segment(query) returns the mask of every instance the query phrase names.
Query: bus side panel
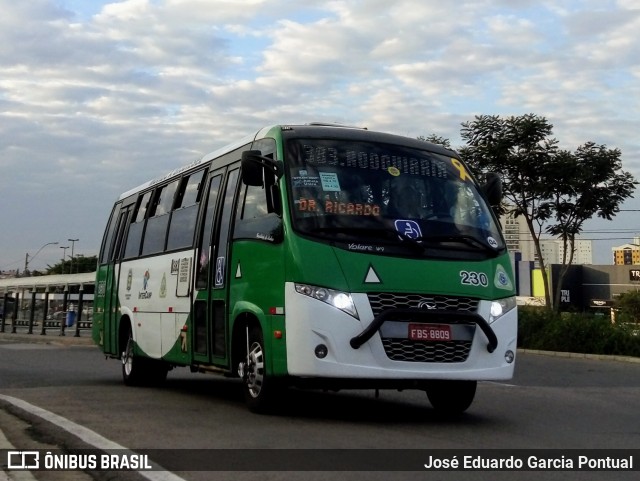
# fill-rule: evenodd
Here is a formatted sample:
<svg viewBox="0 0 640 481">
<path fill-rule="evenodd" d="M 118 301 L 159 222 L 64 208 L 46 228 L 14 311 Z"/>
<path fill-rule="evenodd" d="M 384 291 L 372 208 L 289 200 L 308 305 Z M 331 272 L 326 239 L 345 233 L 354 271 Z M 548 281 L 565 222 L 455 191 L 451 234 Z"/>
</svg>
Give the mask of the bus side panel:
<svg viewBox="0 0 640 481">
<path fill-rule="evenodd" d="M 123 264 L 119 288 L 123 314 L 127 312 L 132 321 L 137 347 L 147 356 L 157 359 L 161 358 L 178 363 L 188 363 L 186 350 L 182 352 L 182 328 L 187 321 L 191 304 L 189 292 L 191 278 L 188 274 L 184 277 L 180 266 L 184 264 L 184 270 L 190 272 L 192 261 L 192 250 L 134 260 Z"/>
<path fill-rule="evenodd" d="M 286 334 L 284 328 L 284 264 L 283 253 L 285 248 L 283 243 L 275 244 L 267 241 L 255 240 L 239 240 L 234 243 L 231 267 L 230 312 L 237 313 L 236 304 L 240 302 L 255 305 L 264 315 L 263 335 L 270 374 L 285 374 L 287 370 L 286 365 Z M 233 325 L 229 332 L 234 332 Z"/>
</svg>

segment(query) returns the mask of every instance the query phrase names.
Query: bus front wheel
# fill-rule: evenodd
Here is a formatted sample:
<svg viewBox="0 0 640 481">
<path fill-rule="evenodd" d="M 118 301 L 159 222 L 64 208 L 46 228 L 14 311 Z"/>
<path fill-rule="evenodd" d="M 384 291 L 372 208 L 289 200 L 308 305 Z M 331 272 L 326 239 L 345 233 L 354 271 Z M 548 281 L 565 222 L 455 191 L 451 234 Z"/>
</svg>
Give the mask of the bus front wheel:
<svg viewBox="0 0 640 481">
<path fill-rule="evenodd" d="M 242 379 L 244 395 L 246 403 L 250 411 L 257 413 L 264 413 L 268 412 L 273 408 L 278 389 L 277 381 L 271 377 L 267 375 L 265 356 L 264 342 L 262 332 L 259 327 L 250 327 L 247 336 L 247 350 L 246 357 L 239 367 L 239 373 Z"/>
<path fill-rule="evenodd" d="M 477 385 L 477 381 L 440 380 L 432 381 L 427 387 L 426 392 L 431 405 L 438 411 L 448 414 L 459 414 L 467 410 L 473 402 L 475 396 Z"/>
</svg>

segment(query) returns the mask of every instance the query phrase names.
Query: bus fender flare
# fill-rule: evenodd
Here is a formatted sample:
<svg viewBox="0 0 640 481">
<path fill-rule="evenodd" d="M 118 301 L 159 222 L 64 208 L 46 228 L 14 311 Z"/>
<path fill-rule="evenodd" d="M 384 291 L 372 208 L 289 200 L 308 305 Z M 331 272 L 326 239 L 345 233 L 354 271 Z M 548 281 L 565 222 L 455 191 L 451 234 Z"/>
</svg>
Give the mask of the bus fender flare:
<svg viewBox="0 0 640 481">
<path fill-rule="evenodd" d="M 137 331 L 134 324 L 135 315 L 133 311 L 126 307 L 122 306 L 120 309 L 120 316 L 118 322 L 118 331 L 119 333 L 123 322 L 127 322 L 130 324 L 133 340 L 137 342 Z"/>
<path fill-rule="evenodd" d="M 264 330 L 267 320 L 264 311 L 254 304 L 249 302 L 244 301 L 240 301 L 235 304 L 233 310 L 231 314 L 231 318 L 234 319 L 234 325 L 241 318 L 248 315 L 257 319 L 260 325 Z"/>
<path fill-rule="evenodd" d="M 246 301 L 240 301 L 235 304 L 231 316 L 233 323 L 231 327 L 231 351 L 230 355 L 232 360 L 232 366 L 236 366 L 237 362 L 246 355 L 246 344 L 247 328 L 250 328 L 252 322 L 256 323 L 264 333 L 267 325 L 267 320 L 263 310 L 254 304 Z"/>
</svg>

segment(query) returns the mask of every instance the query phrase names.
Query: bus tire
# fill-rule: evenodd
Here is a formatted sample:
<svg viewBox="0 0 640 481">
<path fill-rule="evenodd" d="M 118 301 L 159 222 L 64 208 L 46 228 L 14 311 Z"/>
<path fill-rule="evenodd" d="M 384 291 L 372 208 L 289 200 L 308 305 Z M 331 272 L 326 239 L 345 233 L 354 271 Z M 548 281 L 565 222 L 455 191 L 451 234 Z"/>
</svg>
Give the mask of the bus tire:
<svg viewBox="0 0 640 481">
<path fill-rule="evenodd" d="M 251 412 L 264 414 L 270 412 L 274 407 L 279 388 L 277 381 L 273 378 L 267 375 L 263 334 L 261 329 L 256 326 L 249 327 L 248 340 L 248 351 L 242 365 L 242 379 L 245 402 Z"/>
<path fill-rule="evenodd" d="M 134 342 L 131 327 L 127 326 L 127 333 L 126 342 L 123 347 L 125 348 L 121 353 L 122 369 L 122 373 L 124 384 L 130 386 L 155 385 L 161 384 L 166 378 L 168 370 L 168 366 L 163 361 L 145 358 L 134 354 Z"/>
<path fill-rule="evenodd" d="M 427 396 L 433 408 L 440 412 L 453 415 L 460 414 L 467 410 L 473 402 L 475 396 L 477 385 L 477 381 L 439 380 L 428 383 L 426 390 Z"/>
</svg>

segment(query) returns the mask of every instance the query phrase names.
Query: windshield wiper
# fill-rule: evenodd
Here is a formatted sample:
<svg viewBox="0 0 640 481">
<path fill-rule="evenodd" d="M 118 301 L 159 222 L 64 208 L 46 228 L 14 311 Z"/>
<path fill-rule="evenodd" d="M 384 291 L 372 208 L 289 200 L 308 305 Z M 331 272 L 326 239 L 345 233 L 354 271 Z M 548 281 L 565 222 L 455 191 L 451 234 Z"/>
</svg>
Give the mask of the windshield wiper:
<svg viewBox="0 0 640 481">
<path fill-rule="evenodd" d="M 474 237 L 469 235 L 448 235 L 444 236 L 437 236 L 423 237 L 419 239 L 428 243 L 455 243 L 464 244 L 475 248 L 479 248 L 495 256 L 498 254 L 497 250 Z"/>
<path fill-rule="evenodd" d="M 419 241 L 423 238 L 413 238 L 403 233 L 391 228 L 371 228 L 345 227 L 320 227 L 312 229 L 311 232 L 326 232 L 364 235 L 369 235 L 391 239 L 404 244 L 405 243 L 409 246 L 420 252 L 424 252 L 425 248 Z"/>
<path fill-rule="evenodd" d="M 424 252 L 427 248 L 440 249 L 451 249 L 452 245 L 443 245 L 455 243 L 462 244 L 475 249 L 480 249 L 494 257 L 498 255 L 498 251 L 475 237 L 468 235 L 451 235 L 420 237 L 411 237 L 403 233 L 391 228 L 363 228 L 342 226 L 344 227 L 320 227 L 312 229 L 311 232 L 345 233 L 346 234 L 368 235 L 381 237 L 398 242 L 412 248 L 418 252 Z"/>
</svg>

